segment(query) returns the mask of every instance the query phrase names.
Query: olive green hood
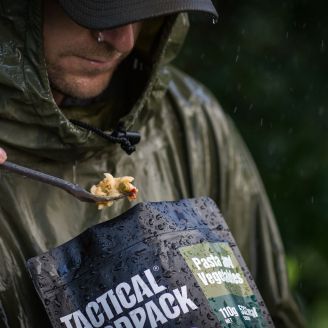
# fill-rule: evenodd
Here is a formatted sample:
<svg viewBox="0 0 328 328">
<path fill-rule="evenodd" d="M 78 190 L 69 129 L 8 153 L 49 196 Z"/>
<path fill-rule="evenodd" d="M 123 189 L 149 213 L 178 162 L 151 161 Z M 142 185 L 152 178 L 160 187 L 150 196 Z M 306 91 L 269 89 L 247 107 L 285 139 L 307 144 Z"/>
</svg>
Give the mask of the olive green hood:
<svg viewBox="0 0 328 328">
<path fill-rule="evenodd" d="M 36 153 L 40 156 L 62 160 L 74 157 L 86 156 L 87 152 L 101 150 L 109 143 L 93 133 L 80 128 L 71 123 L 68 118 L 77 119 L 96 125 L 103 130 L 113 130 L 119 122 L 124 125 L 125 129 L 137 129 L 140 125 L 141 119 L 146 116 L 149 110 L 154 110 L 158 101 L 162 98 L 167 87 L 168 79 L 157 77 L 162 74 L 161 69 L 163 65 L 169 63 L 177 54 L 188 30 L 188 20 L 185 14 L 176 15 L 161 19 L 146 21 L 135 49 L 119 70 L 115 73 L 113 81 L 110 86 L 108 99 L 89 105 L 87 110 L 75 107 L 62 111 L 56 104 L 52 96 L 47 75 L 43 51 L 42 32 L 42 1 L 3 1 L 0 19 L 1 28 L 0 77 L 1 94 L 0 101 L 0 144 L 29 152 Z M 123 113 L 123 116 L 108 116 L 109 112 Z"/>
</svg>

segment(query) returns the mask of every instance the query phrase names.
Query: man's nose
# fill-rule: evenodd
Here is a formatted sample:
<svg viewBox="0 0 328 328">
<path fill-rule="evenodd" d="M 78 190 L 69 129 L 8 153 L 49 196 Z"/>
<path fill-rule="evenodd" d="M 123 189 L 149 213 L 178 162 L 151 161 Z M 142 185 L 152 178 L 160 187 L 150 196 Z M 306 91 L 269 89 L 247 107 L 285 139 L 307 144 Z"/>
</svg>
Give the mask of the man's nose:
<svg viewBox="0 0 328 328">
<path fill-rule="evenodd" d="M 130 24 L 119 27 L 111 29 L 105 30 L 102 31 L 103 38 L 103 42 L 105 42 L 109 44 L 115 49 L 119 52 L 124 53 L 128 52 L 132 50 L 135 44 L 136 40 L 136 34 L 134 30 L 134 24 Z"/>
</svg>

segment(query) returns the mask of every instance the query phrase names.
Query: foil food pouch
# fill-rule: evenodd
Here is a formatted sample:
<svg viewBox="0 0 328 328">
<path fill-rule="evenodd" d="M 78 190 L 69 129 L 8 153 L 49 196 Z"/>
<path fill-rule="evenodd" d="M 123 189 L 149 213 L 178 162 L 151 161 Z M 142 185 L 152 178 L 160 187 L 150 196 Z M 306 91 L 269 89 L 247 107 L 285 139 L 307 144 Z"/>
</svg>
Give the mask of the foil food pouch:
<svg viewBox="0 0 328 328">
<path fill-rule="evenodd" d="M 274 327 L 268 312 L 225 221 L 213 201 L 209 197 L 175 202 L 141 203 L 115 219 L 90 228 L 74 239 L 44 254 L 31 259 L 26 263 L 36 288 L 54 328 L 101 328 L 178 327 L 198 328 L 223 327 Z"/>
</svg>

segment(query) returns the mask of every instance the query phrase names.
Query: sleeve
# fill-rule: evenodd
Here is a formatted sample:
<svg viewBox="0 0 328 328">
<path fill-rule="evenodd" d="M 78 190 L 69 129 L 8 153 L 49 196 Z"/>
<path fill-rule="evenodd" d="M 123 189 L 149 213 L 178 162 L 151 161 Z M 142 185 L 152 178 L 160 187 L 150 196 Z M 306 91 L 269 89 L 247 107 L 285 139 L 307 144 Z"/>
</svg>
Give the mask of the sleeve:
<svg viewBox="0 0 328 328">
<path fill-rule="evenodd" d="M 177 70 L 173 69 L 173 81 L 170 86 L 170 96 L 179 118 L 185 139 L 185 147 L 188 159 L 191 181 L 192 197 L 209 196 L 215 200 L 227 222 L 231 231 L 264 299 L 276 326 L 289 328 L 305 326 L 304 319 L 295 302 L 288 284 L 287 270 L 285 260 L 285 252 L 273 213 L 259 174 L 250 154 L 230 118 L 224 113 L 214 97 L 199 83 Z"/>
</svg>

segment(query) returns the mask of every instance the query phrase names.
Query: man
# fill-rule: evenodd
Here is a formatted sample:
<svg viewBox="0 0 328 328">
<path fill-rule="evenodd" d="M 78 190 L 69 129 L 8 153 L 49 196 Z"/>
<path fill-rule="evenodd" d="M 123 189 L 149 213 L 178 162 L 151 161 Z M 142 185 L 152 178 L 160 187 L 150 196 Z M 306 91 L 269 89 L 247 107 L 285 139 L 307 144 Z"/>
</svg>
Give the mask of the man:
<svg viewBox="0 0 328 328">
<path fill-rule="evenodd" d="M 214 199 L 222 211 L 278 327 L 302 327 L 302 321 L 288 289 L 283 249 L 272 212 L 254 164 L 230 120 L 222 111 L 214 98 L 203 86 L 170 65 L 180 47 L 188 28 L 187 11 L 203 11 L 216 14 L 210 0 L 152 1 L 82 1 L 78 0 L 12 1 L 0 0 L 1 43 L 0 62 L 0 143 L 11 161 L 69 180 L 87 188 L 101 179 L 104 172 L 109 172 L 116 176 L 133 175 L 140 191 L 138 201 L 175 200 L 206 195 Z M 127 201 L 116 202 L 113 207 L 99 213 L 95 205 L 82 203 L 60 190 L 1 171 L 0 196 L 0 313 L 0 327 L 48 327 L 49 323 L 25 269 L 25 260 L 68 241 L 92 225 L 112 218 L 133 206 Z M 139 132 L 142 138 L 133 153 Z M 1 152 L 0 163 L 6 159 L 5 154 Z M 127 154 L 113 141 L 119 142 Z"/>
</svg>

